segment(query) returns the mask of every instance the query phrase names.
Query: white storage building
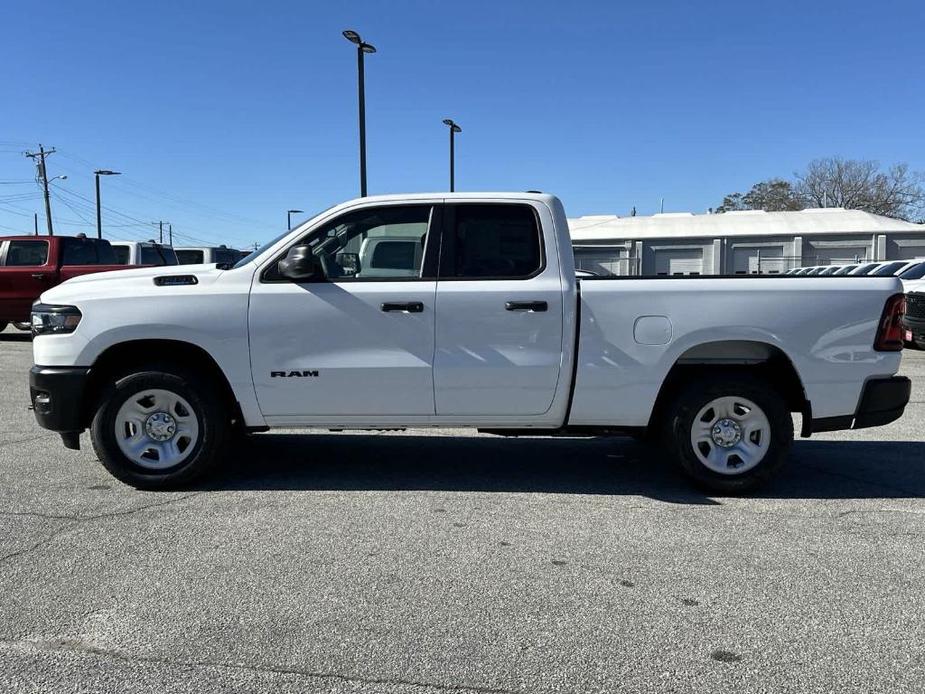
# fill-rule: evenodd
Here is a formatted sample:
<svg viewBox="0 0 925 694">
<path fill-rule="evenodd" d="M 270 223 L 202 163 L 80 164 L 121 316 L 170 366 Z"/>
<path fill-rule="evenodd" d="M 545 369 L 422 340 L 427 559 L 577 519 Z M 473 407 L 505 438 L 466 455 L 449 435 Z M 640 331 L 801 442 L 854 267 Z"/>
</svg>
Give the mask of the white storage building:
<svg viewBox="0 0 925 694">
<path fill-rule="evenodd" d="M 665 213 L 648 216 L 585 216 L 568 220 L 578 267 L 603 275 L 779 274 L 796 267 L 925 257 L 925 226 L 856 210 L 828 208 L 788 212 L 741 211 L 718 214 Z"/>
</svg>

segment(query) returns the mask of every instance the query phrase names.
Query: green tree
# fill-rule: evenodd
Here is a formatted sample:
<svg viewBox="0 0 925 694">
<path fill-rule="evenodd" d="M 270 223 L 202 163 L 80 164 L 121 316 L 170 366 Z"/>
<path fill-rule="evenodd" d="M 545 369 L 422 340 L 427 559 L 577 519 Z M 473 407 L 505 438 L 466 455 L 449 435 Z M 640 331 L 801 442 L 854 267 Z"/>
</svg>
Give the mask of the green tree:
<svg viewBox="0 0 925 694">
<path fill-rule="evenodd" d="M 796 189 L 790 181 L 778 178 L 774 178 L 757 183 L 745 194 L 735 193 L 725 196 L 722 204 L 717 208 L 717 212 L 744 210 L 786 211 L 800 210 L 806 208 L 806 202 L 800 191 Z"/>
</svg>

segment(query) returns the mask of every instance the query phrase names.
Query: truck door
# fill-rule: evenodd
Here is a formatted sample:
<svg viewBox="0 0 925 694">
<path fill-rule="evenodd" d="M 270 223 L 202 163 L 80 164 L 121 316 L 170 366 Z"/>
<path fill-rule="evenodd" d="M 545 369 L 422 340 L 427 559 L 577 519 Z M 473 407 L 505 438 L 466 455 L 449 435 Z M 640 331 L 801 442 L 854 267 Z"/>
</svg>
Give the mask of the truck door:
<svg viewBox="0 0 925 694">
<path fill-rule="evenodd" d="M 439 206 L 428 203 L 371 206 L 349 211 L 316 228 L 291 245 L 310 245 L 324 268 L 324 281 L 297 283 L 280 276 L 277 263 L 286 255 L 281 253 L 255 276 L 249 307 L 249 326 L 252 372 L 258 400 L 264 416 L 289 418 L 295 423 L 330 416 L 393 416 L 434 414 L 433 372 L 434 328 Z M 393 248 L 387 253 L 360 254 L 368 239 L 414 238 L 416 246 Z"/>
<path fill-rule="evenodd" d="M 540 221 L 541 205 L 510 203 L 459 203 L 446 206 L 437 290 L 436 349 L 434 363 L 436 415 L 478 415 L 519 416 L 544 414 L 552 404 L 558 382 L 563 348 L 563 293 L 557 261 L 547 264 Z"/>
<path fill-rule="evenodd" d="M 48 288 L 52 286 L 56 273 L 55 268 L 49 262 L 49 245 L 47 240 L 32 240 L 14 239 L 5 242 L 0 250 L 0 320 L 29 321 L 32 303 Z"/>
</svg>

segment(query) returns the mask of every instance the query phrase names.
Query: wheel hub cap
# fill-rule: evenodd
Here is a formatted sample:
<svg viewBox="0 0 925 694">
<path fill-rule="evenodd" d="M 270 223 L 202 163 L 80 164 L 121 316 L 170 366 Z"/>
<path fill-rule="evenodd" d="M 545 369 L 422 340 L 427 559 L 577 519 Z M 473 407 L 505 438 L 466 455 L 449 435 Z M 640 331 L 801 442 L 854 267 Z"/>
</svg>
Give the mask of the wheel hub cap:
<svg viewBox="0 0 925 694">
<path fill-rule="evenodd" d="M 170 439 L 176 434 L 176 422 L 173 417 L 165 412 L 156 412 L 148 417 L 145 422 L 144 427 L 146 433 L 152 440 L 162 442 Z"/>
<path fill-rule="evenodd" d="M 711 437 L 714 443 L 723 448 L 731 448 L 740 442 L 742 438 L 742 429 L 737 421 L 727 418 L 723 418 L 716 422 L 711 431 Z"/>
</svg>

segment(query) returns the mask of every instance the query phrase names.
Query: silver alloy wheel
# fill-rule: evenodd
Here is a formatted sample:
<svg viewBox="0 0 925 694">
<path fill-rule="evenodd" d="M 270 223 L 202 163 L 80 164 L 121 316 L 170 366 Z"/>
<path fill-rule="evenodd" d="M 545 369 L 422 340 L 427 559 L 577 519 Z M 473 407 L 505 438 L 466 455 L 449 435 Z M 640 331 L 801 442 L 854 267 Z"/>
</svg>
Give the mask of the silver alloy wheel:
<svg viewBox="0 0 925 694">
<path fill-rule="evenodd" d="M 115 417 L 114 430 L 116 441 L 123 454 L 136 465 L 153 470 L 167 469 L 184 461 L 193 449 L 199 438 L 199 422 L 193 409 L 185 399 L 169 390 L 161 389 L 146 389 L 136 393 L 123 403 Z"/>
<path fill-rule="evenodd" d="M 760 463 L 766 455 L 771 443 L 771 429 L 769 420 L 761 408 L 748 399 L 736 396 L 724 396 L 713 400 L 703 407 L 693 420 L 690 436 L 693 451 L 700 461 L 710 470 L 725 475 L 737 475 L 748 471 Z"/>
</svg>

